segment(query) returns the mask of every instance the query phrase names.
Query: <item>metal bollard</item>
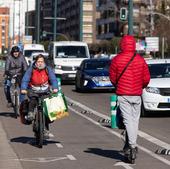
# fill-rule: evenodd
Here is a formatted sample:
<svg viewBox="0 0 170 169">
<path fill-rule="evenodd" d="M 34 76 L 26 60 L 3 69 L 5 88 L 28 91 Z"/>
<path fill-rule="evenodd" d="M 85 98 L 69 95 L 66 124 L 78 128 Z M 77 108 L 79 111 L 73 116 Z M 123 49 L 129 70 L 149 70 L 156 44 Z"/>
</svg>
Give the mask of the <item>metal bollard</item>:
<svg viewBox="0 0 170 169">
<path fill-rule="evenodd" d="M 116 105 L 117 95 L 112 95 L 110 98 L 110 104 L 111 118 L 111 128 L 117 128 L 116 121 L 116 113 L 117 109 L 116 111 L 117 107 Z"/>
</svg>

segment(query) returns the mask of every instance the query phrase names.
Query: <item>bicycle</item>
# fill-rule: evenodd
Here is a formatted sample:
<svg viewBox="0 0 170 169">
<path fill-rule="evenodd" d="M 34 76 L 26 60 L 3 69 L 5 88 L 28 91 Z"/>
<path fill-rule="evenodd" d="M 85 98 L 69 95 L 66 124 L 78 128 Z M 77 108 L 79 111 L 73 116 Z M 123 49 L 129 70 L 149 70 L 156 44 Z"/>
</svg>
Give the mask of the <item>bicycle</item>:
<svg viewBox="0 0 170 169">
<path fill-rule="evenodd" d="M 16 119 L 19 115 L 19 88 L 18 79 L 17 75 L 14 75 L 11 79 L 11 86 L 10 91 L 12 104 L 14 111 L 15 117 Z"/>
<path fill-rule="evenodd" d="M 47 96 L 48 93 L 42 93 L 40 94 L 39 95 L 38 100 L 38 104 L 36 106 L 34 110 L 34 114 L 33 127 L 33 132 L 35 133 L 36 145 L 40 148 L 44 147 L 43 146 L 44 136 L 45 120 L 45 116 L 43 112 L 43 102 L 45 94 Z"/>
</svg>

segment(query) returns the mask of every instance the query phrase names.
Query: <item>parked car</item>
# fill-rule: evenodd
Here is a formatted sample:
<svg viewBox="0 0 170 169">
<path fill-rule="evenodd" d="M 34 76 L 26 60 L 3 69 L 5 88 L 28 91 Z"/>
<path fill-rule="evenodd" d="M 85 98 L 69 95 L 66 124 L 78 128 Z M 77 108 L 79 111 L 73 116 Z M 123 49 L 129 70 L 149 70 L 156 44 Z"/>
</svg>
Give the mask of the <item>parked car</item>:
<svg viewBox="0 0 170 169">
<path fill-rule="evenodd" d="M 147 60 L 147 64 L 148 64 L 151 76 L 151 79 L 149 84 L 148 87 L 143 90 L 142 99 L 142 110 L 141 115 L 144 116 L 148 113 L 148 111 L 152 112 L 163 111 L 170 111 L 170 59 L 158 59 L 152 60 L 154 59 L 150 60 Z"/>
<path fill-rule="evenodd" d="M 84 60 L 83 60 L 80 66 L 81 67 L 78 67 L 76 74 L 75 83 L 75 87 L 76 91 L 83 91 L 89 89 L 113 89 L 113 86 L 109 78 L 109 68 L 111 61 L 110 59 L 86 59 Z"/>
</svg>

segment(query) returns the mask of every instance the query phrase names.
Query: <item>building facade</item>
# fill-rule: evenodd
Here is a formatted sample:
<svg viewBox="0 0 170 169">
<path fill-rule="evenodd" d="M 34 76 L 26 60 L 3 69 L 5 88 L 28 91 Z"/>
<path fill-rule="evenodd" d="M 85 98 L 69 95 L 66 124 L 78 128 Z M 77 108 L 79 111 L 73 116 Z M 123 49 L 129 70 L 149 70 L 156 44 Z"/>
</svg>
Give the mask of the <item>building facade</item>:
<svg viewBox="0 0 170 169">
<path fill-rule="evenodd" d="M 42 0 L 42 18 L 43 16 L 42 23 L 42 29 L 47 33 L 46 37 L 53 39 L 54 29 L 55 28 L 54 21 L 56 15 L 56 19 L 56 29 L 56 33 L 58 34 L 62 34 L 68 37 L 68 39 L 72 40 L 83 41 L 87 42 L 89 44 L 94 43 L 96 39 L 96 1 L 94 0 L 74 0 L 70 1 L 66 0 Z M 53 17 L 53 19 L 45 19 L 48 17 Z M 56 14 L 55 11 L 55 1 L 56 3 Z"/>
<path fill-rule="evenodd" d="M 110 40 L 111 39 L 115 36 L 121 36 L 128 33 L 128 20 L 122 21 L 120 19 L 120 8 L 123 7 L 127 8 L 128 11 L 128 0 L 121 1 L 119 0 L 98 0 L 97 8 L 97 12 L 98 12 L 100 16 L 97 20 L 97 39 L 101 40 L 106 39 Z M 146 16 L 148 10 L 150 5 L 150 1 L 144 0 L 133 0 L 133 17 L 134 23 L 133 27 L 134 35 L 140 37 L 148 36 L 150 34 L 151 24 L 148 18 L 150 16 Z"/>
<path fill-rule="evenodd" d="M 9 43 L 9 8 L 5 7 L 0 7 L 0 53 L 3 53 L 5 49 L 8 49 Z"/>
</svg>

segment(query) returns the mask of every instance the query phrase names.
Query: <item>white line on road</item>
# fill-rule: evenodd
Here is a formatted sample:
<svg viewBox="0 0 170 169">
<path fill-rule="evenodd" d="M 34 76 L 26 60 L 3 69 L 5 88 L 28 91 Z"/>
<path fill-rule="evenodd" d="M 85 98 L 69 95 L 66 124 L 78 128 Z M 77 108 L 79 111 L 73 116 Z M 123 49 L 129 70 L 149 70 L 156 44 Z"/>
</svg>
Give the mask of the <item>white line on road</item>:
<svg viewBox="0 0 170 169">
<path fill-rule="evenodd" d="M 144 132 L 139 130 L 138 135 L 146 140 L 151 142 L 155 144 L 160 147 L 167 149 L 170 149 L 170 144 L 164 142 Z M 110 121 L 110 117 L 106 115 L 104 115 L 84 105 L 76 101 L 71 99 L 71 98 L 66 97 L 68 101 L 69 101 L 83 109 L 84 109 L 91 112 L 92 113 L 97 116 L 105 119 L 109 119 Z"/>
<path fill-rule="evenodd" d="M 67 157 L 68 159 L 74 161 L 72 160 L 76 160 L 76 158 L 72 155 L 67 155 Z"/>
<path fill-rule="evenodd" d="M 62 160 L 67 160 L 65 159 L 70 160 L 72 161 L 77 159 L 72 155 L 66 155 L 66 157 L 51 157 L 43 158 L 45 157 L 33 158 L 26 158 L 18 159 L 14 159 L 12 160 L 19 161 L 32 162 L 45 163 L 57 161 Z"/>
<path fill-rule="evenodd" d="M 107 128 L 103 126 L 99 123 L 92 119 L 82 114 L 76 110 L 69 106 L 69 109 L 76 113 L 77 114 L 88 120 L 94 124 L 107 131 L 117 136 L 117 137 L 121 137 L 121 135 L 117 132 L 116 132 L 111 129 Z M 140 149 L 151 156 L 166 164 L 170 166 L 170 161 L 165 159 L 164 158 L 159 156 L 151 151 L 143 147 L 138 145 L 139 150 Z"/>
<path fill-rule="evenodd" d="M 130 166 L 131 165 L 123 162 L 122 162 L 118 162 L 113 166 L 122 166 L 126 169 L 134 169 Z"/>
<path fill-rule="evenodd" d="M 63 145 L 59 143 L 56 143 L 56 146 L 59 148 L 63 148 Z"/>
</svg>

